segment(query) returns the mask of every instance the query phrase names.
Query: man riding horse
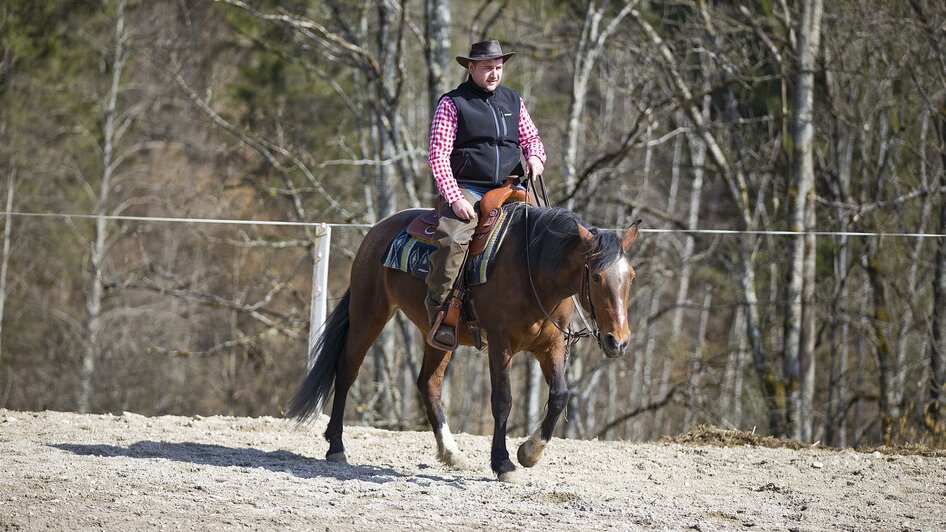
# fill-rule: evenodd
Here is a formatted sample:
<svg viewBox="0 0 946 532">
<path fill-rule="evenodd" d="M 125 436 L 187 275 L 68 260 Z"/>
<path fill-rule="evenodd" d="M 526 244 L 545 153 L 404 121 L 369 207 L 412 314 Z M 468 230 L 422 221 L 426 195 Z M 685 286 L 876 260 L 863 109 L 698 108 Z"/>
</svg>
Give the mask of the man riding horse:
<svg viewBox="0 0 946 532">
<path fill-rule="evenodd" d="M 473 206 L 487 191 L 499 187 L 511 176 L 521 177 L 525 173 L 521 162 L 520 153 L 525 156 L 530 177 L 542 176 L 546 155 L 539 134 L 520 96 L 513 90 L 501 85 L 504 64 L 515 52 L 504 53 L 496 39 L 473 43 L 468 56 L 456 56 L 457 62 L 468 70 L 468 79 L 453 90 L 442 96 L 432 119 L 428 160 L 440 193 L 435 207 L 439 213 L 439 223 L 433 239 L 438 249 L 429 255 L 426 306 L 431 325 L 438 328 L 427 336 L 442 345 L 456 345 L 454 328 L 437 322 L 437 317 L 461 269 L 478 220 L 478 212 Z"/>
<path fill-rule="evenodd" d="M 628 308 L 635 273 L 628 251 L 638 235 L 639 219 L 622 234 L 592 227 L 567 210 L 547 206 L 509 209 L 506 219 L 509 231 L 495 255 L 489 282 L 469 287 L 471 297 L 492 310 L 475 318 L 476 327 L 430 331 L 416 383 L 438 446 L 437 458 L 450 467 L 464 470 L 469 464 L 452 436 L 442 401 L 444 377 L 456 345 L 475 345 L 480 331 L 487 340 L 493 433 L 489 464 L 500 481 L 517 482 L 516 466 L 512 461 L 505 441 L 512 404 L 510 371 L 514 354 L 528 351 L 536 360 L 550 389 L 544 418 L 516 453 L 519 464 L 530 468 L 538 463 L 568 402 L 567 363 L 570 344 L 585 333 L 594 337 L 607 358 L 623 356 L 631 336 Z M 512 53 L 503 53 L 497 41 L 474 43 L 469 56 L 456 59 L 469 70 L 469 79 L 442 98 L 432 125 L 430 162 L 440 188 L 438 250 L 430 257 L 431 268 L 426 284 L 410 273 L 388 265 L 385 260 L 397 239 L 433 211 L 411 208 L 382 219 L 368 231 L 353 259 L 349 287 L 330 315 L 310 356 L 310 370 L 290 403 L 289 415 L 304 421 L 321 412 L 323 403 L 334 386 L 331 416 L 324 435 L 329 444 L 326 461 L 347 463 L 343 434 L 347 396 L 372 345 L 398 308 L 420 329 L 429 328 L 430 319 L 444 320 L 438 308 L 462 267 L 466 247 L 481 242 L 474 236 L 478 215 L 472 205 L 478 201 L 488 207 L 485 221 L 492 219 L 492 201 L 513 191 L 500 188 L 510 175 L 523 176 L 520 153 L 524 151 L 531 176 L 543 173 L 544 147 L 517 93 L 500 86 L 503 63 Z M 590 320 L 589 332 L 573 332 L 570 323 L 576 305 L 583 307 Z"/>
</svg>

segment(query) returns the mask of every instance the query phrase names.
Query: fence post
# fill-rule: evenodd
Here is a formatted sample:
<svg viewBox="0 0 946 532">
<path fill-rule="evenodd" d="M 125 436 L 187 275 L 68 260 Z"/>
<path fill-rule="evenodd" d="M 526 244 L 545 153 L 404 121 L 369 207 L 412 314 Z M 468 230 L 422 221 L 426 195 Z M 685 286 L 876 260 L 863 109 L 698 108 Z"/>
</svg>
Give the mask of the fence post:
<svg viewBox="0 0 946 532">
<path fill-rule="evenodd" d="M 314 260 L 311 299 L 310 323 L 307 359 L 309 369 L 311 369 L 313 358 L 313 351 L 327 317 L 328 277 L 328 271 L 331 236 L 331 227 L 323 222 L 320 227 L 318 242 L 313 254 Z"/>
</svg>

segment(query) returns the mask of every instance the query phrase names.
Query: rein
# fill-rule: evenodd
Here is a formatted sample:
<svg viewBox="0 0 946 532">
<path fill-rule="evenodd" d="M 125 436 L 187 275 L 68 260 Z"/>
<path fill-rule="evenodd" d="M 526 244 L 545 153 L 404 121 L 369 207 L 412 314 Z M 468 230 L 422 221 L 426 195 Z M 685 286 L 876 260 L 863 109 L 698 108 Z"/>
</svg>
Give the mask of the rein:
<svg viewBox="0 0 946 532">
<path fill-rule="evenodd" d="M 529 205 L 526 201 L 524 217 L 526 234 L 526 249 L 527 275 L 534 298 L 546 318 L 564 335 L 566 359 L 572 346 L 582 338 L 593 337 L 600 343 L 600 334 L 595 315 L 595 311 L 590 292 L 590 266 L 586 256 L 584 261 L 580 287 L 577 296 L 571 296 L 576 302 L 576 309 L 585 327 L 577 331 L 573 331 L 570 324 L 564 329 L 554 320 L 542 302 L 535 287 L 532 274 L 530 246 L 531 240 L 531 234 L 529 222 Z M 533 195 L 540 206 L 549 207 L 548 195 L 541 175 L 530 180 L 532 185 Z M 590 326 L 581 309 L 580 297 L 586 296 L 590 309 Z M 540 182 L 542 194 L 542 200 L 540 203 L 536 180 Z"/>
</svg>

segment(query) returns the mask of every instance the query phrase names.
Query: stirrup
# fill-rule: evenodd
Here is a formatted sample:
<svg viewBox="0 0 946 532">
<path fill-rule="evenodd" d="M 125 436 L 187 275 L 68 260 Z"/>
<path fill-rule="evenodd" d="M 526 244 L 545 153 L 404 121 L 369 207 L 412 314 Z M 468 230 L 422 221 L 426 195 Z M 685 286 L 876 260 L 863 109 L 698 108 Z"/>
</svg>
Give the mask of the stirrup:
<svg viewBox="0 0 946 532">
<path fill-rule="evenodd" d="M 456 349 L 459 337 L 458 324 L 454 324 L 452 327 L 448 324 L 443 323 L 446 316 L 446 313 L 441 310 L 437 315 L 432 326 L 425 337 L 427 344 L 434 348 L 446 351 L 452 351 Z M 452 328 L 454 337 L 454 343 L 451 345 L 445 344 L 437 340 L 436 336 L 442 326 Z"/>
</svg>

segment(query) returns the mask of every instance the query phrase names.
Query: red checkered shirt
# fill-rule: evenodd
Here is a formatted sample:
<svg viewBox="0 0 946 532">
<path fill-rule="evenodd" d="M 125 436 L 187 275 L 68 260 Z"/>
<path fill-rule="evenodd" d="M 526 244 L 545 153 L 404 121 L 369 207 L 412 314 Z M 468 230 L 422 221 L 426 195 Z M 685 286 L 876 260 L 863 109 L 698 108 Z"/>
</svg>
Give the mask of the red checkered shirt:
<svg viewBox="0 0 946 532">
<path fill-rule="evenodd" d="M 431 127 L 429 153 L 428 160 L 441 195 L 451 204 L 463 197 L 453 173 L 450 163 L 450 155 L 453 150 L 458 126 L 456 108 L 450 98 L 442 98 L 434 114 Z M 526 158 L 537 156 L 544 164 L 546 160 L 546 154 L 538 130 L 532 120 L 521 98 L 520 105 L 518 132 L 520 146 Z"/>
</svg>

